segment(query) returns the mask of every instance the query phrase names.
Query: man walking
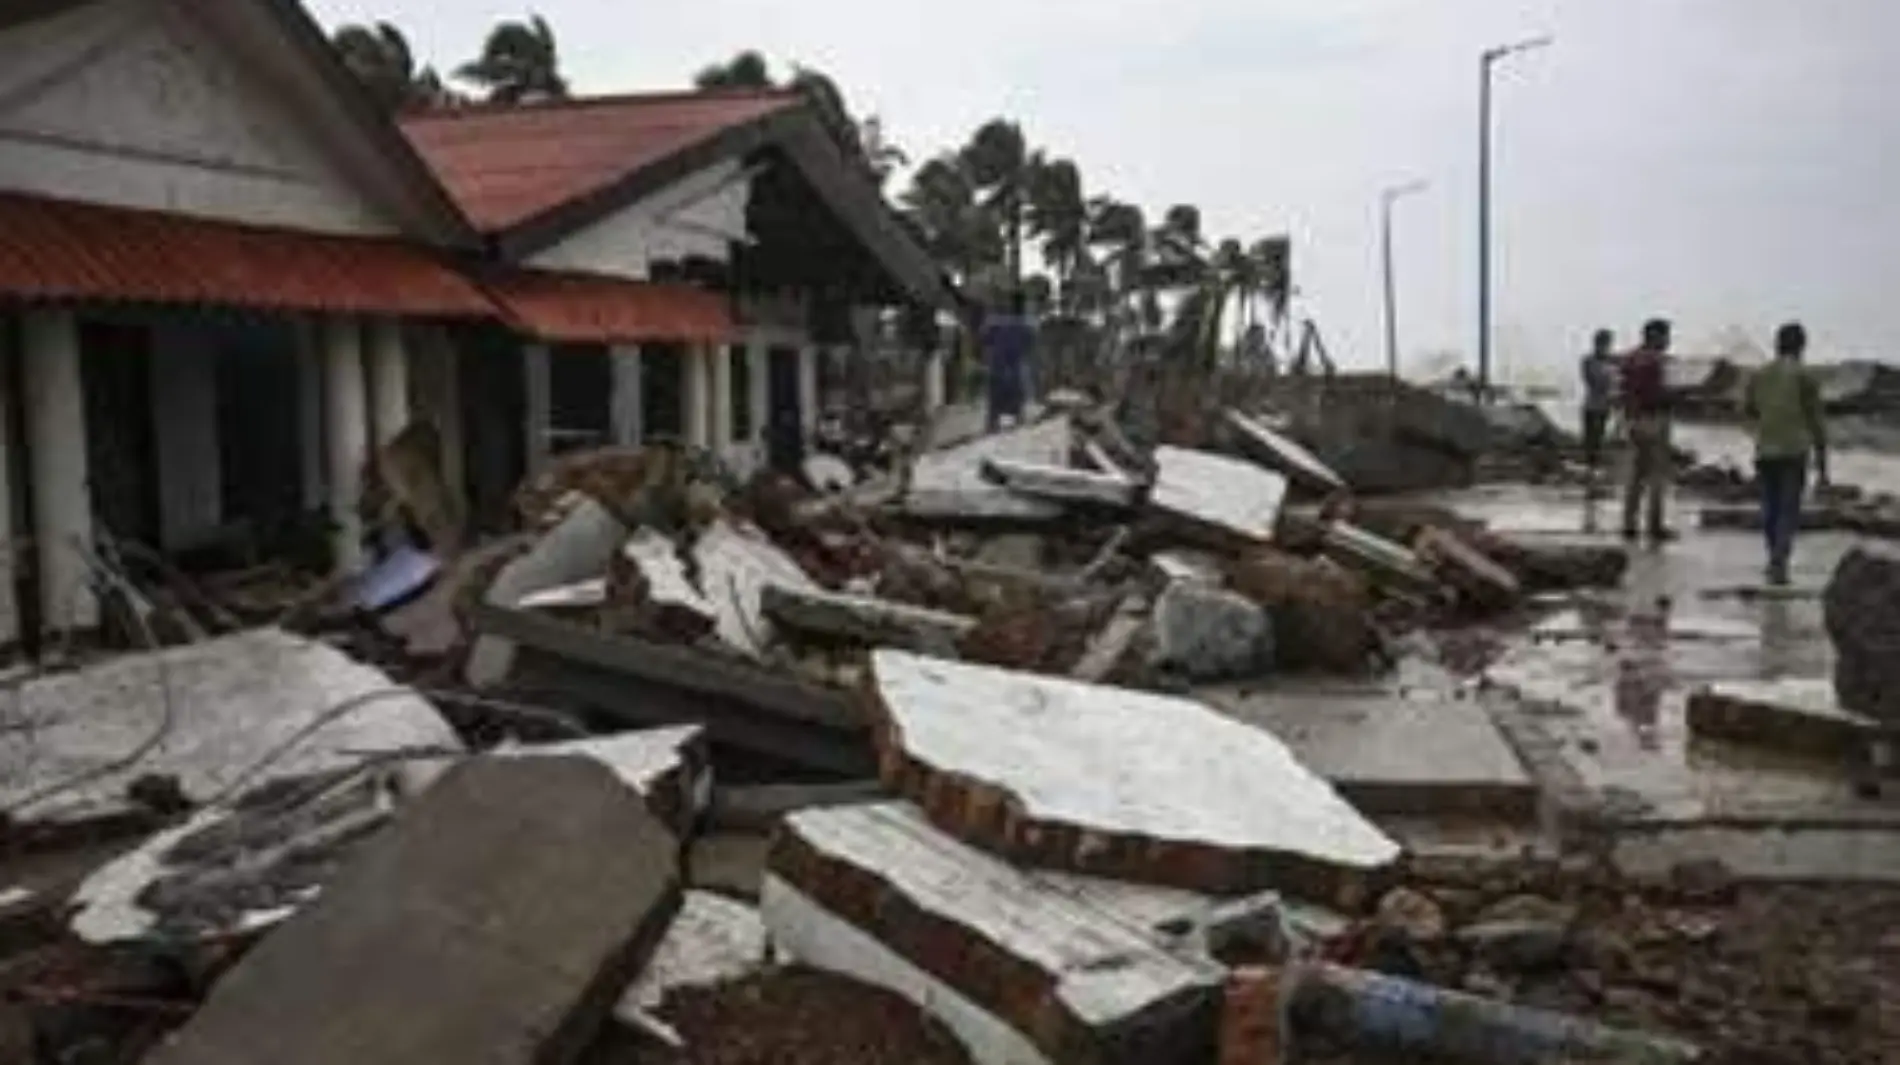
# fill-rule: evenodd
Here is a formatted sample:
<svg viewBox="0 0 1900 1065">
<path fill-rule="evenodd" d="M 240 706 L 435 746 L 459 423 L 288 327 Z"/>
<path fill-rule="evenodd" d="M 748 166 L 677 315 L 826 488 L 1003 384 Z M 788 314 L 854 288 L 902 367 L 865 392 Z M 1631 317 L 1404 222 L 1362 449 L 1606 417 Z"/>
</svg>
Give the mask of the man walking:
<svg viewBox="0 0 1900 1065">
<path fill-rule="evenodd" d="M 1766 576 L 1769 584 L 1782 587 L 1789 583 L 1789 560 L 1800 524 L 1810 453 L 1813 457 L 1817 481 L 1824 486 L 1828 481 L 1825 425 L 1818 384 L 1803 364 L 1808 335 L 1800 323 L 1789 323 L 1779 328 L 1775 340 L 1776 359 L 1753 376 L 1744 395 L 1744 414 L 1755 435 L 1757 480 L 1760 490 L 1763 528 L 1768 557 Z"/>
<path fill-rule="evenodd" d="M 1624 496 L 1623 535 L 1626 540 L 1637 539 L 1639 509 L 1647 499 L 1645 532 L 1653 543 L 1674 539 L 1676 534 L 1664 524 L 1664 500 L 1671 477 L 1673 460 L 1670 443 L 1670 405 L 1666 377 L 1666 359 L 1671 340 L 1671 326 L 1666 320 L 1654 319 L 1643 325 L 1641 345 L 1624 359 L 1622 370 L 1623 413 L 1630 445 L 1630 467 Z"/>
<path fill-rule="evenodd" d="M 1614 337 L 1609 329 L 1600 329 L 1594 334 L 1591 352 L 1580 361 L 1583 387 L 1582 428 L 1585 460 L 1593 486 L 1599 469 L 1604 439 L 1616 386 L 1616 360 L 1612 353 Z"/>
</svg>

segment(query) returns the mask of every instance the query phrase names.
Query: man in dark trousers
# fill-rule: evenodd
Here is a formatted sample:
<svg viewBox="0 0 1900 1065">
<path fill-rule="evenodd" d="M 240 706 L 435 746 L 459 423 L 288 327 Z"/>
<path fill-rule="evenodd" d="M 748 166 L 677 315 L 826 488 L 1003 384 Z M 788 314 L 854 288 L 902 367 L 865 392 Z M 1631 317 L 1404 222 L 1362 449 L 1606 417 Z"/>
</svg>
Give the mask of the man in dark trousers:
<svg viewBox="0 0 1900 1065">
<path fill-rule="evenodd" d="M 1591 351 L 1581 361 L 1581 375 L 1583 387 L 1582 430 L 1585 459 L 1593 484 L 1599 468 L 1606 429 L 1615 395 L 1617 379 L 1616 359 L 1613 353 L 1614 335 L 1609 329 L 1600 329 L 1594 334 Z"/>
<path fill-rule="evenodd" d="M 1751 377 L 1744 396 L 1744 415 L 1755 437 L 1757 479 L 1761 495 L 1762 521 L 1768 556 L 1766 579 L 1770 585 L 1785 586 L 1789 581 L 1789 561 L 1799 525 L 1811 454 L 1818 483 L 1827 484 L 1827 442 L 1821 397 L 1814 376 L 1802 365 L 1808 337 L 1801 323 L 1788 323 L 1777 330 L 1774 361 Z"/>
<path fill-rule="evenodd" d="M 1653 543 L 1674 539 L 1676 534 L 1664 524 L 1665 500 L 1672 474 L 1670 403 L 1666 378 L 1667 354 L 1671 341 L 1671 324 L 1662 319 L 1653 319 L 1643 326 L 1641 344 L 1623 360 L 1621 379 L 1624 420 L 1630 446 L 1630 466 L 1624 495 L 1623 536 L 1627 541 L 1638 538 L 1638 511 L 1647 500 L 1645 533 Z"/>
<path fill-rule="evenodd" d="M 1034 329 L 1026 317 L 1024 295 L 1019 291 L 1010 293 L 1008 313 L 992 313 L 985 317 L 980 336 L 988 377 L 988 400 L 987 425 L 992 432 L 999 427 L 1002 418 L 1009 417 L 1015 425 L 1021 423 L 1028 398 L 1031 358 L 1035 340 Z"/>
</svg>

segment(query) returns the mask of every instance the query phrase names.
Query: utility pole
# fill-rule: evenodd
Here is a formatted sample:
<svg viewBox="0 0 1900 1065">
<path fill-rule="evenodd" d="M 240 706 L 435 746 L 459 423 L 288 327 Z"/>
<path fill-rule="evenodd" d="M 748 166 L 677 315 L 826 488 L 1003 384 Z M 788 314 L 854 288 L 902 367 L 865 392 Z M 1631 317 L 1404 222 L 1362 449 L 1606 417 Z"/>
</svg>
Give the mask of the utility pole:
<svg viewBox="0 0 1900 1065">
<path fill-rule="evenodd" d="M 1479 169 L 1479 293 L 1478 382 L 1481 395 L 1488 403 L 1491 393 L 1491 183 L 1492 131 L 1492 72 L 1495 64 L 1506 57 L 1551 45 L 1553 38 L 1544 36 L 1485 50 L 1481 57 Z"/>
<path fill-rule="evenodd" d="M 1381 232 L 1387 368 L 1390 377 L 1395 383 L 1399 375 L 1399 353 L 1396 302 L 1393 236 L 1393 205 L 1400 199 L 1424 190 L 1428 186 L 1425 181 L 1419 180 L 1386 189 L 1381 193 Z"/>
</svg>

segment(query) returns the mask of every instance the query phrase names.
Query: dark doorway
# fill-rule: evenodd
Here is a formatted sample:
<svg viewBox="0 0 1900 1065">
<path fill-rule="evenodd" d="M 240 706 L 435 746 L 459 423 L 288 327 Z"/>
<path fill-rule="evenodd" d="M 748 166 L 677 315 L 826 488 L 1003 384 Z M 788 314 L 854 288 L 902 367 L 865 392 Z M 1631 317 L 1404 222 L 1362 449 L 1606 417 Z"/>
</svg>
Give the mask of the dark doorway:
<svg viewBox="0 0 1900 1065">
<path fill-rule="evenodd" d="M 783 473 L 795 473 L 802 463 L 804 450 L 803 423 L 799 382 L 800 361 L 798 349 L 782 346 L 774 346 L 768 350 L 767 369 L 767 424 L 764 428 L 768 466 Z"/>
<path fill-rule="evenodd" d="M 87 439 L 88 478 L 95 520 L 114 537 L 152 546 L 160 543 L 160 518 L 151 379 L 151 333 L 144 325 L 104 321 L 80 322 L 81 372 Z"/>
<path fill-rule="evenodd" d="M 683 404 L 685 361 L 690 351 L 686 345 L 673 343 L 650 343 L 642 346 L 641 373 L 641 424 L 646 438 L 679 440 L 684 438 Z"/>
<path fill-rule="evenodd" d="M 551 454 L 602 446 L 611 440 L 612 364 L 606 346 L 597 344 L 569 344 L 552 347 L 549 358 Z"/>
<path fill-rule="evenodd" d="M 222 514 L 225 524 L 247 524 L 262 544 L 275 543 L 280 532 L 294 527 L 302 512 L 304 494 L 300 413 L 301 376 L 293 329 L 286 323 L 258 322 L 223 326 L 216 331 L 215 368 Z"/>
<path fill-rule="evenodd" d="M 511 528 L 511 498 L 526 469 L 525 432 L 525 364 L 519 340 L 499 326 L 464 326 L 451 337 L 455 348 L 462 353 L 459 378 L 465 441 L 466 493 L 475 527 L 488 532 Z"/>
</svg>

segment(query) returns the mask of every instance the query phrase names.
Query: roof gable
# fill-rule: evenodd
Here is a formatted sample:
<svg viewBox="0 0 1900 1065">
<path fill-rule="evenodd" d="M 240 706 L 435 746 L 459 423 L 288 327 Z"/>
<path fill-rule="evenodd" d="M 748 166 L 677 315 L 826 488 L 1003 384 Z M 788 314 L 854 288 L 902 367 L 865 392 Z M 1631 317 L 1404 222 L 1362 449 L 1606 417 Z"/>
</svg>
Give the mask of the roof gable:
<svg viewBox="0 0 1900 1065">
<path fill-rule="evenodd" d="M 375 112 L 306 15 L 288 0 L 102 0 L 86 3 L 48 4 L 36 19 L 0 25 L 0 44 L 10 59 L 0 70 L 0 187 L 102 203 L 328 232 L 411 235 L 446 243 L 470 239 L 465 223 L 385 117 Z"/>
</svg>

